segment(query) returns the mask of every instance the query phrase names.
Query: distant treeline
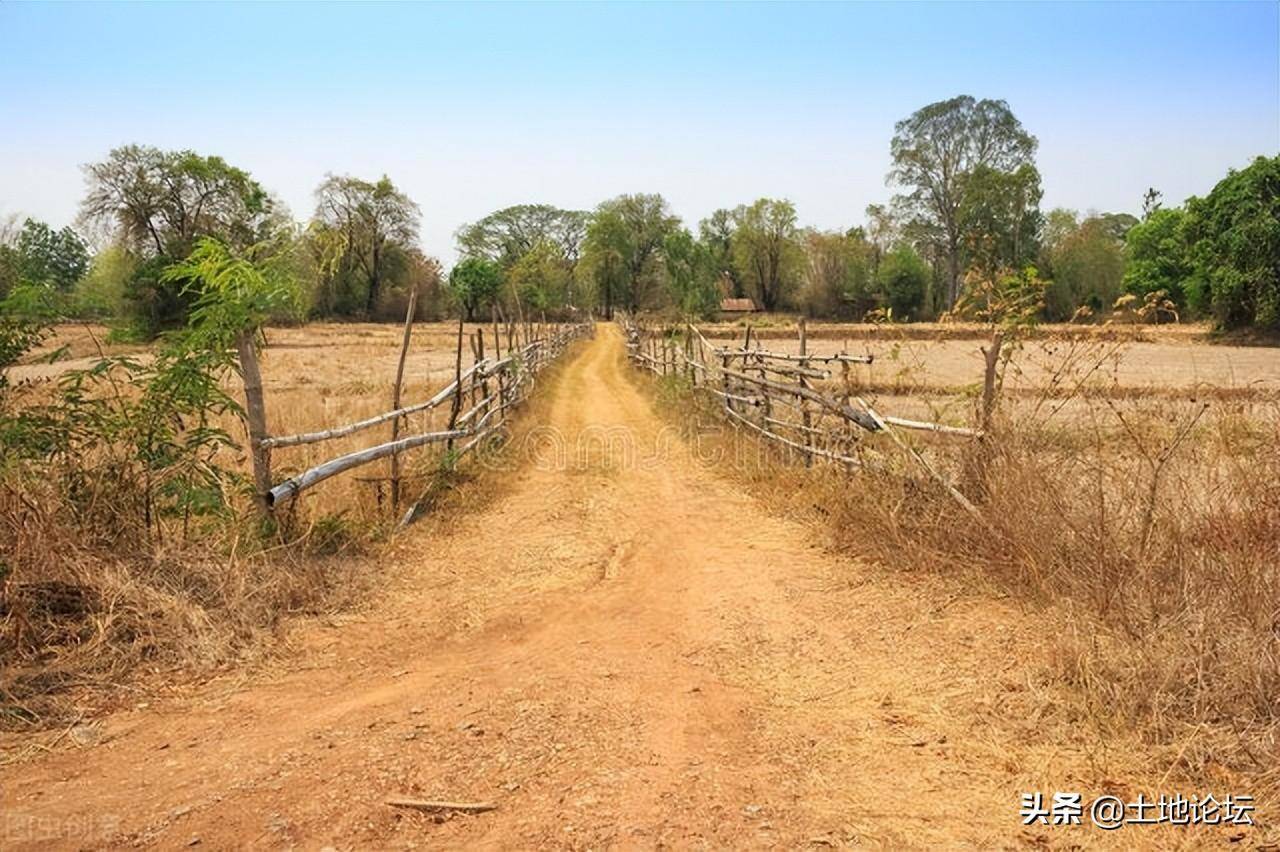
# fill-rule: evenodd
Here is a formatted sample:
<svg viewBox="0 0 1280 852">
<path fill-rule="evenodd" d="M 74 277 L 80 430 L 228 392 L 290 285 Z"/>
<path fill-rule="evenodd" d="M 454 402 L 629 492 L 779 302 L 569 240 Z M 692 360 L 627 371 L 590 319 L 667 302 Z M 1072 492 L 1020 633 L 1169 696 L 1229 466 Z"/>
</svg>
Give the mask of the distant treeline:
<svg viewBox="0 0 1280 852">
<path fill-rule="evenodd" d="M 1008 287 L 1034 292 L 1044 321 L 1093 321 L 1119 315 L 1141 322 L 1210 317 L 1223 327 L 1280 328 L 1280 157 L 1258 157 L 1248 168 L 1230 173 L 1204 197 L 1168 207 L 1154 188 L 1143 199 L 1142 216 L 1039 208 L 1042 194 L 1035 156 L 1038 143 L 1003 102 L 963 96 L 926 106 L 897 124 L 890 146 L 893 166 L 887 178 L 898 194 L 866 208 L 864 225 L 828 232 L 801 226 L 791 201 L 766 198 L 713 212 L 693 228 L 682 223 L 659 194 L 624 194 L 585 212 L 532 203 L 499 210 L 456 232 L 460 261 L 448 274 L 417 245 L 420 208 L 385 176 L 373 181 L 329 174 L 316 189 L 313 217 L 303 225 L 250 175 L 217 157 L 129 144 L 86 168 L 88 188 L 75 229 L 57 231 L 32 219 L 0 229 L 0 297 L 24 282 L 59 296 L 64 312 L 112 320 L 141 337 L 185 322 L 199 288 L 163 272 L 188 256 L 199 239 L 212 237 L 254 262 L 271 255 L 291 270 L 293 300 L 277 319 L 403 317 L 409 289 L 418 288 L 421 319 L 460 313 L 486 319 L 492 311 L 665 310 L 693 316 L 712 316 L 726 297 L 750 299 L 762 311 L 790 310 L 833 319 L 918 320 L 964 312 L 972 294 Z"/>
</svg>

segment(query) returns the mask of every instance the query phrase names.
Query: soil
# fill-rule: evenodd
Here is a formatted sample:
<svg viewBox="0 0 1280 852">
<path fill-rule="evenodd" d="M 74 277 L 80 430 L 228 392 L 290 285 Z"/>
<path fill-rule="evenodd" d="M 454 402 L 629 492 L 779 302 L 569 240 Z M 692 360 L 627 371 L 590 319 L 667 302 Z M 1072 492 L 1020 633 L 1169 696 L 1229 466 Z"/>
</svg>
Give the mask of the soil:
<svg viewBox="0 0 1280 852">
<path fill-rule="evenodd" d="M 687 446 L 659 419 L 625 364 L 618 330 L 604 326 L 544 390 L 545 423 L 531 432 L 522 458 L 486 505 L 455 519 L 448 530 L 412 527 L 394 547 L 387 591 L 354 616 L 296 627 L 277 663 L 76 725 L 35 758 L 6 768 L 0 807 L 0 838 L 6 848 L 333 848 L 828 848 L 1188 847 L 1228 836 L 1128 827 L 1112 834 L 1084 826 L 1024 828 L 1018 813 L 1024 791 L 1136 794 L 1158 778 L 1124 741 L 1100 742 L 1063 719 L 1064 702 L 1033 659 L 1047 632 L 1038 612 L 944 579 L 876 568 L 823 548 L 811 529 L 776 514 L 694 459 Z M 385 804 L 392 797 L 495 804 L 488 812 L 429 814 Z"/>
</svg>

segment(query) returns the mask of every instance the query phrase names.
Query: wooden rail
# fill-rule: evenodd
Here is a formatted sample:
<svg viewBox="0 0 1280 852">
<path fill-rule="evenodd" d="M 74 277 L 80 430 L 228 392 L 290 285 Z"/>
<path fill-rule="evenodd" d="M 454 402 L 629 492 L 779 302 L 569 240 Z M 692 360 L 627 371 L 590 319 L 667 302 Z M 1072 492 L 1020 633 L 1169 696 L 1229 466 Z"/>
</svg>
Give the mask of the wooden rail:
<svg viewBox="0 0 1280 852">
<path fill-rule="evenodd" d="M 446 444 L 454 462 L 478 446 L 484 438 L 504 428 L 510 411 L 521 404 L 533 389 L 537 374 L 558 358 L 570 344 L 595 332 L 591 322 L 567 324 L 527 323 L 522 346 L 518 341 L 521 334 L 508 331 L 509 354 L 504 357 L 485 358 L 483 331 L 478 331 L 471 344 L 475 362 L 464 371 L 461 367 L 462 327 L 459 323 L 459 349 L 454 380 L 423 402 L 401 407 L 362 420 L 308 433 L 279 436 L 265 435 L 265 428 L 250 436 L 255 464 L 255 481 L 260 483 L 259 498 L 268 510 L 284 505 L 307 489 L 341 473 L 386 458 L 393 459 L 393 485 L 398 485 L 398 457 L 401 452 L 433 444 Z M 329 459 L 279 483 L 271 485 L 269 455 L 272 450 L 331 441 L 385 424 L 393 424 L 393 439 Z M 399 425 L 406 416 L 438 408 L 450 410 L 449 427 L 403 437 L 399 436 Z M 407 349 L 411 322 L 407 321 L 402 354 Z M 500 338 L 495 328 L 494 335 L 495 352 L 499 352 Z M 256 462 L 262 458 L 266 479 Z M 398 383 L 393 400 L 400 397 Z"/>
<path fill-rule="evenodd" d="M 880 414 L 857 395 L 851 366 L 873 363 L 873 355 L 844 352 L 826 355 L 808 354 L 804 320 L 799 329 L 799 354 L 768 351 L 753 343 L 749 326 L 741 346 L 716 346 L 693 324 L 655 328 L 642 326 L 629 314 L 620 318 L 632 364 L 660 376 L 682 375 L 695 390 L 716 396 L 728 420 L 803 456 L 807 465 L 819 459 L 849 468 L 884 467 L 867 459 L 865 439 L 878 434 L 888 435 L 894 446 L 904 450 L 970 512 L 976 509 L 924 456 L 895 433 L 896 429 L 915 430 L 941 436 L 975 439 L 984 436 L 984 429 L 929 422 Z M 838 392 L 829 385 L 837 376 L 832 371 L 838 371 Z"/>
</svg>

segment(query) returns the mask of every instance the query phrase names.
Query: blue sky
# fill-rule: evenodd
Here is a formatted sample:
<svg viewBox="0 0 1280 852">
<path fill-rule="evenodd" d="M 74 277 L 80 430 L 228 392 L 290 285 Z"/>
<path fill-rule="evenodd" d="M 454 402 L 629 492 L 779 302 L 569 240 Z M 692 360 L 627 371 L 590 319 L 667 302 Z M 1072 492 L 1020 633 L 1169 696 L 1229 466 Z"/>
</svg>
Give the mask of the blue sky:
<svg viewBox="0 0 1280 852">
<path fill-rule="evenodd" d="M 1280 150 L 1280 3 L 722 4 L 487 4 L 481 5 L 0 3 L 0 215 L 27 213 L 60 225 L 71 222 L 84 189 L 80 166 L 129 141 L 215 153 L 248 170 L 302 219 L 312 211 L 312 191 L 327 171 L 373 177 L 385 172 L 422 206 L 424 248 L 450 263 L 456 227 L 505 205 L 536 201 L 583 209 L 621 192 L 660 191 L 687 222 L 765 194 L 794 200 L 803 223 L 829 229 L 859 224 L 867 204 L 887 200 L 888 149 L 894 123 L 927 103 L 963 93 L 1004 99 L 1037 138 L 1046 206 L 1135 212 L 1148 185 L 1175 201 L 1208 191 L 1227 169 Z"/>
</svg>

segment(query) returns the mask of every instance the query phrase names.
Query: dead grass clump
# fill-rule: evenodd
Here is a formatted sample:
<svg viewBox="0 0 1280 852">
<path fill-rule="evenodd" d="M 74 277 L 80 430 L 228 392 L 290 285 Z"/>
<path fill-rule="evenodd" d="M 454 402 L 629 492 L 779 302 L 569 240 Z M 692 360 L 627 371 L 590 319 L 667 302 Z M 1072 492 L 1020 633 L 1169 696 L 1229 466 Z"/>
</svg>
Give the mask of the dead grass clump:
<svg viewBox="0 0 1280 852">
<path fill-rule="evenodd" d="M 0 488 L 0 523 L 17 538 L 17 547 L 5 555 L 7 570 L 0 591 L 0 728 L 40 727 L 66 718 L 77 687 L 115 686 L 140 667 L 155 670 L 205 670 L 261 650 L 285 618 L 296 615 L 329 612 L 350 604 L 369 588 L 371 572 L 355 560 L 305 558 L 297 548 L 268 551 L 236 539 L 233 527 L 195 542 L 105 549 L 50 511 L 50 495 L 20 495 L 8 484 Z"/>
<path fill-rule="evenodd" d="M 714 400 L 680 401 L 684 391 L 669 381 L 657 392 L 662 406 L 705 446 L 710 432 L 729 445 L 754 444 L 755 452 L 737 448 L 717 454 L 731 473 L 772 505 L 819 522 L 837 548 L 870 558 L 892 570 L 960 573 L 1044 607 L 1049 628 L 1042 651 L 1049 670 L 1080 702 L 1067 713 L 1103 729 L 1135 733 L 1151 746 L 1153 760 L 1183 778 L 1248 777 L 1259 797 L 1280 795 L 1280 426 L 1280 411 L 1271 403 L 1211 403 L 1188 398 L 1162 400 L 1139 394 L 1087 399 L 1071 392 L 1072 382 L 1058 380 L 1052 399 L 1013 406 L 998 416 L 984 445 L 967 453 L 940 438 L 916 438 L 922 451 L 965 489 L 980 507 L 981 521 L 970 515 L 939 486 L 873 436 L 864 442 L 883 464 L 851 475 L 827 464 L 807 471 L 785 453 L 726 428 Z M 1057 415 L 1069 399 L 1076 407 L 1066 424 Z"/>
</svg>

